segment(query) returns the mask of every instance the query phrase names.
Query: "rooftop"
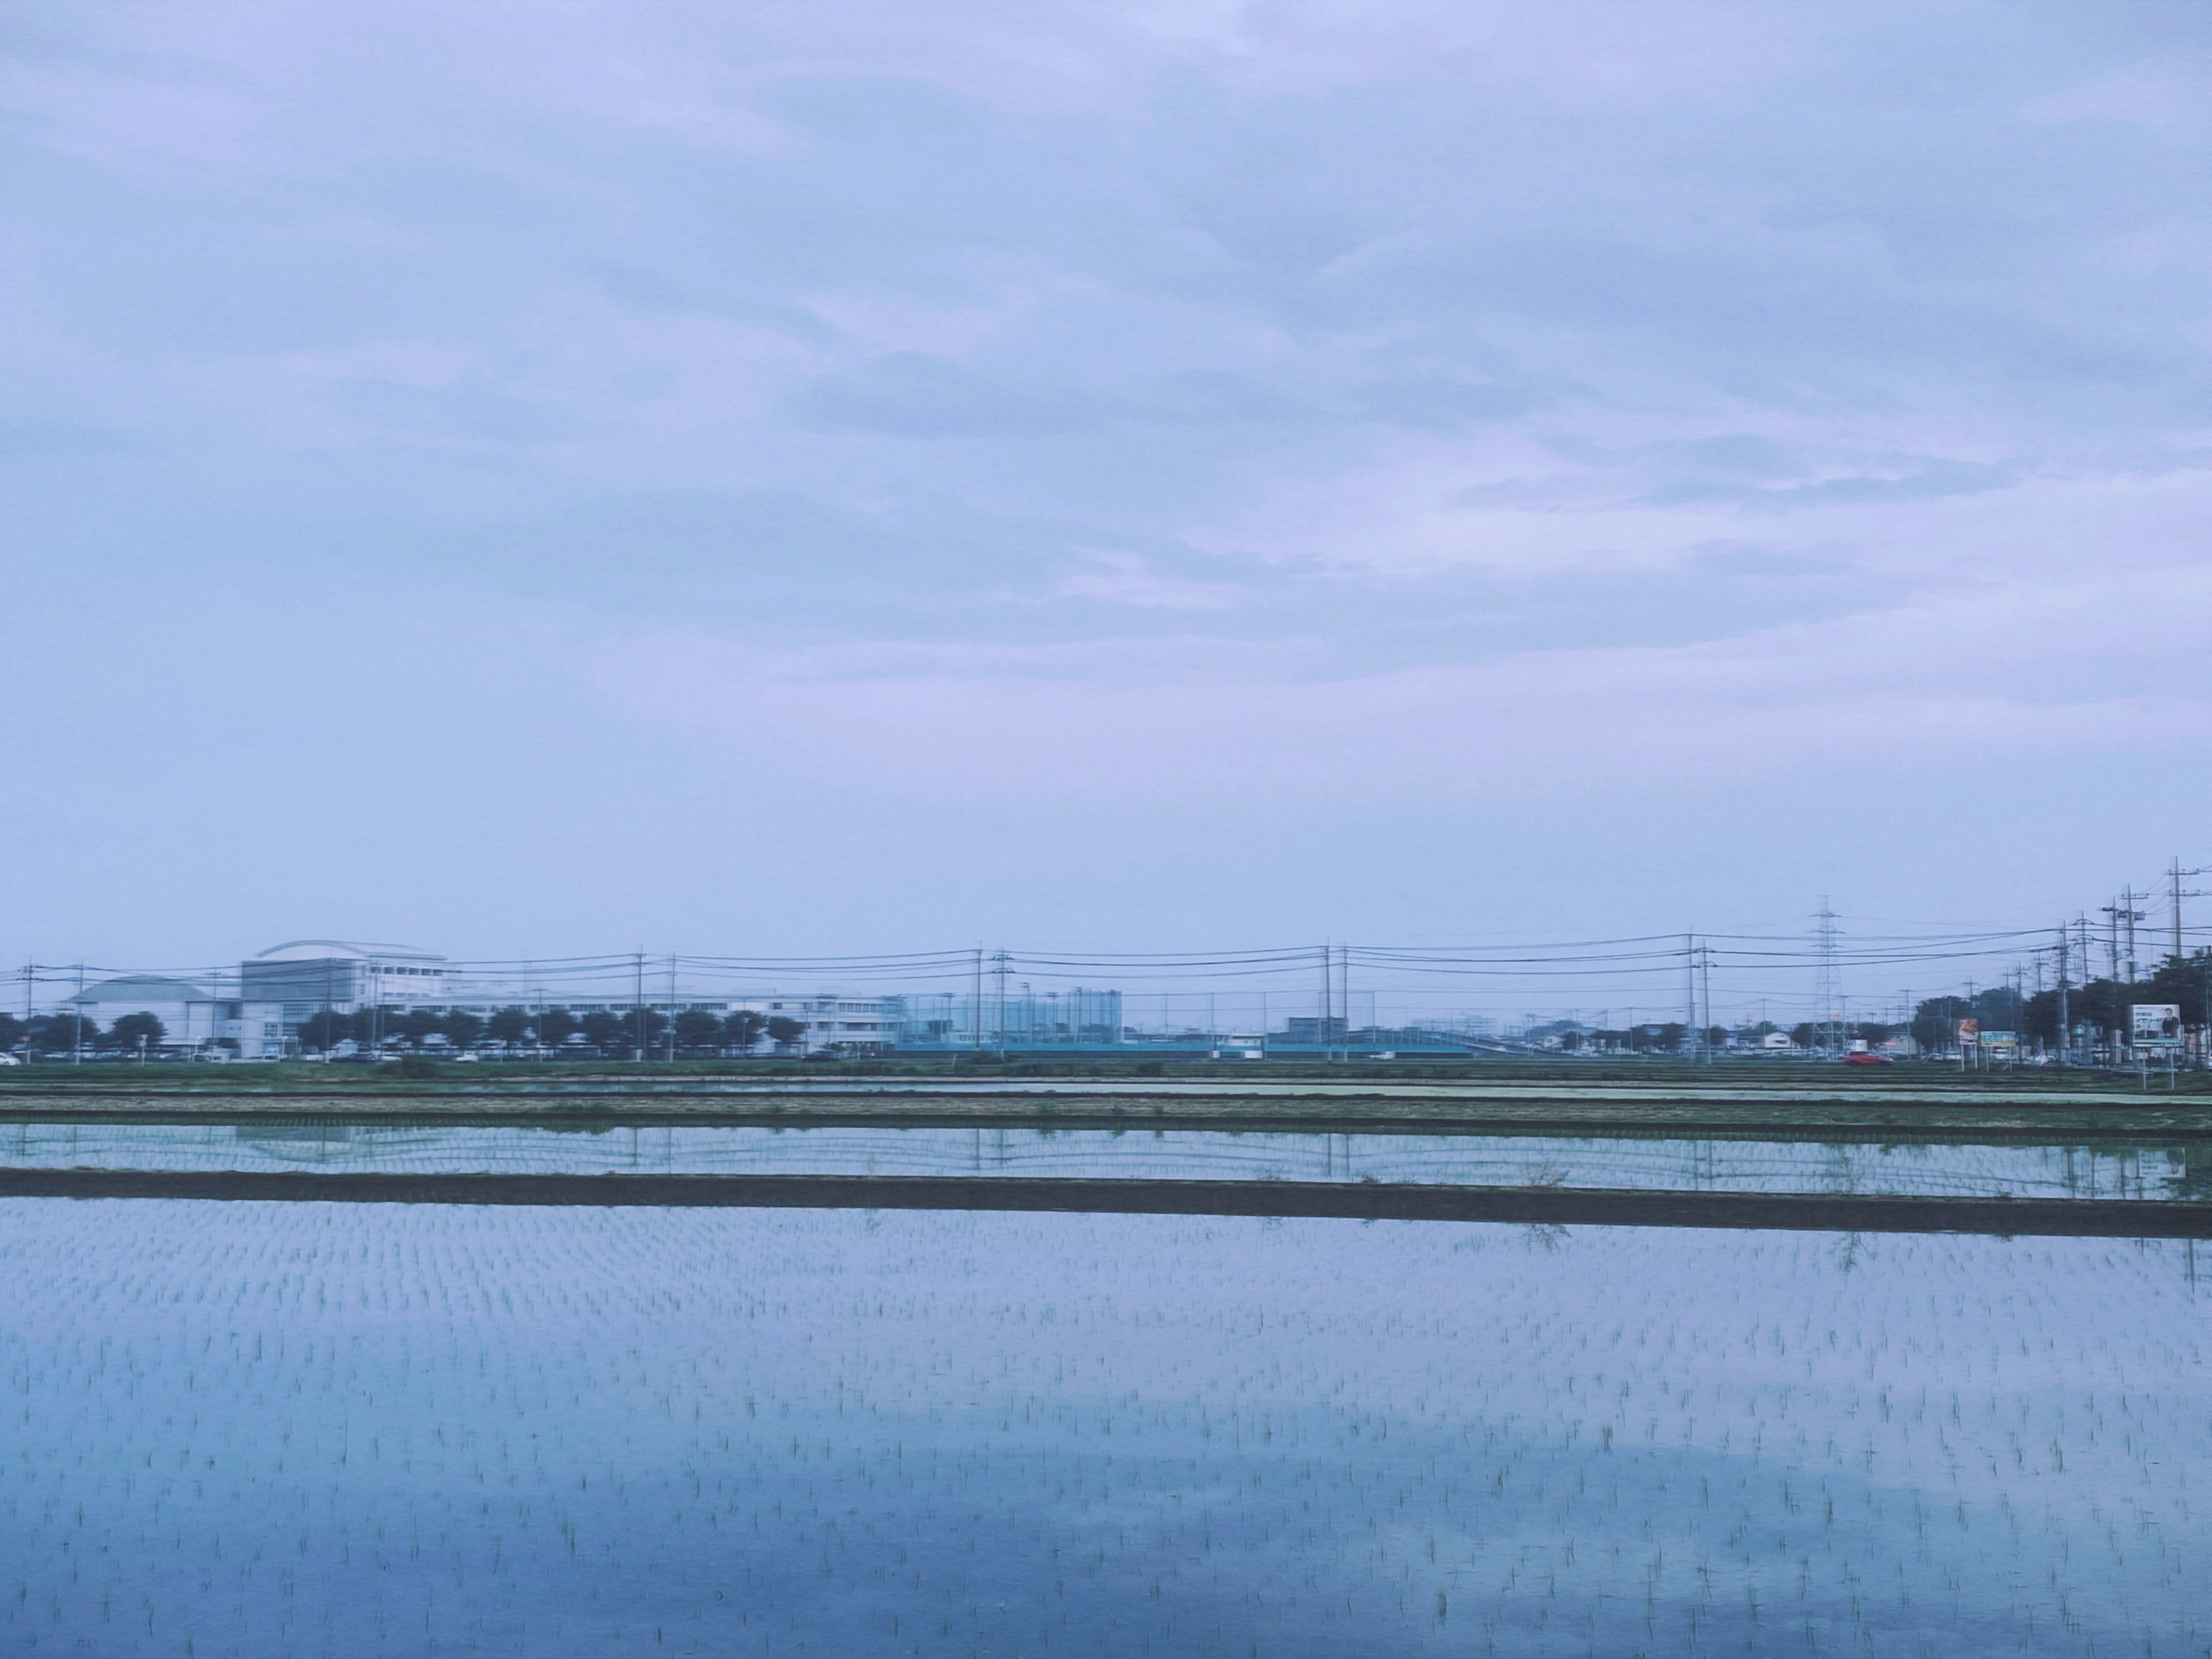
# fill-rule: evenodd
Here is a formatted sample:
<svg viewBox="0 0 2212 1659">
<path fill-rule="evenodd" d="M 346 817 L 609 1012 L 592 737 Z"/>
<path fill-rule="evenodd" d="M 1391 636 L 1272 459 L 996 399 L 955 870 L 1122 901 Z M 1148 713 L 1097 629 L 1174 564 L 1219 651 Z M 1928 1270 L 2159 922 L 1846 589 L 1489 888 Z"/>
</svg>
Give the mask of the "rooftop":
<svg viewBox="0 0 2212 1659">
<path fill-rule="evenodd" d="M 408 945 L 326 939 L 301 939 L 270 947 L 250 959 L 254 962 L 293 962 L 341 959 L 384 962 L 397 961 L 436 963 L 447 961 L 443 956 Z"/>
<path fill-rule="evenodd" d="M 79 1006 L 100 1003 L 177 1003 L 211 1000 L 209 989 L 194 982 L 161 975 L 139 975 L 114 977 L 89 986 L 67 1001 Z"/>
</svg>

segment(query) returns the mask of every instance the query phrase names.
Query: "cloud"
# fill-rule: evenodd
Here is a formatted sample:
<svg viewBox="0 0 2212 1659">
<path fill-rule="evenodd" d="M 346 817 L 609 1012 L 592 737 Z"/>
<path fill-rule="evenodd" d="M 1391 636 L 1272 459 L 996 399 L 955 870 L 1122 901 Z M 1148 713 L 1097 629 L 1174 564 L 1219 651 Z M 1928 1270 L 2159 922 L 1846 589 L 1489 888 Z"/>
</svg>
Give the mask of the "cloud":
<svg viewBox="0 0 2212 1659">
<path fill-rule="evenodd" d="M 2178 629 L 2200 623 L 2212 432 L 2212 302 L 2206 300 L 2212 44 L 2185 8 L 1330 3 L 901 5 L 74 8 L 9 13 L 0 71 L 0 420 L 17 629 L 95 672 L 173 644 L 145 591 L 281 594 L 312 570 L 315 600 L 251 611 L 266 637 L 368 617 L 426 691 L 472 702 L 484 684 L 461 630 L 392 601 L 418 590 L 489 639 L 557 607 L 559 646 L 499 656 L 514 702 L 571 710 L 575 767 L 668 742 L 738 778 L 764 744 L 789 778 L 834 778 L 864 827 L 963 787 L 1034 801 L 1203 803 L 1209 823 L 1274 835 L 1316 791 L 1355 790 L 1405 835 L 1499 790 L 1529 816 L 1524 847 L 1559 843 L 1595 780 L 1644 805 L 1618 815 L 1659 845 L 1685 799 L 1753 763 L 1789 775 L 1805 845 L 1855 856 L 1827 828 L 1813 758 L 1952 747 L 2079 769 L 2137 741 L 2166 754 L 2200 726 L 2206 688 Z M 179 694 L 222 688 L 247 640 L 210 625 L 205 650 L 161 657 Z M 2004 817 L 1964 771 L 1928 782 L 1929 812 L 1990 827 Z M 85 740 L 113 760 L 115 811 L 151 738 L 116 714 Z M 464 776 L 485 714 L 407 734 Z M 813 845 L 810 807 L 760 830 Z M 2071 822 L 2048 800 L 2005 836 Z M 2212 805 L 2184 768 L 2172 810 Z M 645 833 L 599 799 L 611 842 Z"/>
<path fill-rule="evenodd" d="M 1149 569 L 1142 558 L 1125 554 L 1103 553 L 1094 556 L 1095 568 L 1062 578 L 1055 591 L 1063 597 L 1094 599 L 1113 605 L 1181 611 L 1221 611 L 1235 606 L 1238 590 L 1231 584 L 1195 582 L 1158 574 Z"/>
</svg>

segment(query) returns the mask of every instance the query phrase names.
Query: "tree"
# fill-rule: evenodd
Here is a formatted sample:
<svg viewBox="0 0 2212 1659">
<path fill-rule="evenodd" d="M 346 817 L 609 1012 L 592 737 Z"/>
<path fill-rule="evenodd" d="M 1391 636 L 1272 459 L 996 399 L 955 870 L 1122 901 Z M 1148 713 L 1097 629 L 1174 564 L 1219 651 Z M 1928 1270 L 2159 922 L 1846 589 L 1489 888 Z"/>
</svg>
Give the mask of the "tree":
<svg viewBox="0 0 2212 1659">
<path fill-rule="evenodd" d="M 2179 1005 L 2184 1026 L 2201 1028 L 2212 1022 L 2212 951 L 2200 950 L 2178 960 L 2169 956 L 2148 981 L 2133 987 L 2132 1001 Z"/>
<path fill-rule="evenodd" d="M 592 1046 L 603 1053 L 623 1042 L 629 1023 L 625 1015 L 601 1010 L 586 1013 L 580 1018 L 580 1028 Z"/>
<path fill-rule="evenodd" d="M 80 1045 L 88 1050 L 97 1046 L 101 1030 L 97 1021 L 68 1009 L 34 1020 L 31 1038 L 32 1046 L 49 1054 L 71 1052 Z"/>
<path fill-rule="evenodd" d="M 138 1012 L 123 1015 L 116 1020 L 109 1033 L 109 1042 L 128 1051 L 137 1051 L 143 1048 L 158 1048 L 166 1038 L 166 1029 L 161 1021 L 150 1012 Z"/>
<path fill-rule="evenodd" d="M 12 1014 L 0 1013 L 0 1053 L 9 1052 L 24 1043 L 28 1035 L 28 1026 Z"/>
<path fill-rule="evenodd" d="M 738 1010 L 730 1013 L 724 1023 L 724 1041 L 742 1051 L 750 1051 L 759 1042 L 768 1024 L 766 1016 L 754 1010 Z"/>
<path fill-rule="evenodd" d="M 475 1014 L 461 1010 L 453 1010 L 446 1014 L 439 1024 L 440 1030 L 457 1048 L 470 1048 L 482 1038 L 485 1027 L 485 1021 Z"/>
<path fill-rule="evenodd" d="M 806 1029 L 805 1023 L 781 1015 L 769 1017 L 765 1023 L 766 1034 L 779 1048 L 788 1048 L 804 1035 Z"/>
<path fill-rule="evenodd" d="M 1792 1042 L 1801 1049 L 1811 1049 L 1819 1038 L 1819 1030 L 1813 1023 L 1806 1022 L 1794 1026 L 1790 1034 Z"/>
<path fill-rule="evenodd" d="M 580 1029 L 579 1020 L 565 1009 L 554 1008 L 543 1011 L 537 1018 L 535 1026 L 539 1040 L 547 1045 L 557 1048 Z"/>
<path fill-rule="evenodd" d="M 354 1040 L 365 1048 L 371 1044 L 382 1044 L 401 1036 L 407 1027 L 407 1015 L 386 1002 L 374 1009 L 354 1009 Z"/>
<path fill-rule="evenodd" d="M 713 1013 L 700 1010 L 686 1010 L 677 1016 L 675 1022 L 675 1039 L 680 1049 L 696 1049 L 716 1043 L 723 1032 L 723 1021 Z"/>
<path fill-rule="evenodd" d="M 2075 1024 L 2087 1026 L 2093 1031 L 2113 1032 L 2120 1030 L 2127 1019 L 2124 1005 L 2134 1000 L 2153 1000 L 2134 994 L 2137 988 L 2111 979 L 2102 978 L 2090 981 L 2069 994 L 2069 1018 Z"/>
<path fill-rule="evenodd" d="M 399 1036 L 410 1042 L 419 1046 L 427 1038 L 440 1032 L 441 1022 L 437 1015 L 424 1008 L 416 1007 L 408 1010 L 395 1021 L 386 1020 L 386 1031 Z"/>
<path fill-rule="evenodd" d="M 488 1036 L 504 1044 L 520 1045 L 531 1036 L 531 1020 L 526 1012 L 519 1006 L 499 1008 L 485 1021 L 484 1030 Z"/>
<path fill-rule="evenodd" d="M 1909 1030 L 1923 1054 L 1950 1053 L 1956 1046 L 1958 1022 L 1972 1017 L 1970 1006 L 1963 997 L 1944 996 L 1923 1000 L 1918 1003 Z"/>
<path fill-rule="evenodd" d="M 2022 997 L 2008 987 L 1999 986 L 1980 992 L 1973 998 L 1972 1017 L 1978 1020 L 1982 1031 L 2019 1031 L 2022 1017 Z"/>
<path fill-rule="evenodd" d="M 302 1048 L 328 1051 L 340 1040 L 352 1037 L 354 1022 L 350 1016 L 325 1010 L 319 1012 L 301 1024 L 297 1034 Z"/>
</svg>

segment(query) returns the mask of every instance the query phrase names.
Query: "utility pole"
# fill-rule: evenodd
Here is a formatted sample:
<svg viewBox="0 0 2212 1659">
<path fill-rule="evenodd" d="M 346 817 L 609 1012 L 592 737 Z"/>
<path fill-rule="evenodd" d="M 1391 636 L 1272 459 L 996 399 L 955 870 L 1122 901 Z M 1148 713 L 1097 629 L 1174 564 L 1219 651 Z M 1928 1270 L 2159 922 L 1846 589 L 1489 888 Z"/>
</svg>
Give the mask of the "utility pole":
<svg viewBox="0 0 2212 1659">
<path fill-rule="evenodd" d="M 1346 943 L 1338 947 L 1339 954 L 1337 984 L 1341 1018 L 1336 1028 L 1341 1034 L 1340 1041 L 1343 1048 L 1343 1058 L 1349 1060 L 1350 1000 L 1348 986 L 1349 946 Z"/>
<path fill-rule="evenodd" d="M 1317 1034 L 1324 1045 L 1324 1060 L 1334 1060 L 1333 1019 L 1334 1016 L 1333 970 L 1334 947 L 1326 941 L 1320 950 L 1321 980 L 1320 1022 Z"/>
<path fill-rule="evenodd" d="M 672 1064 L 676 1056 L 676 1036 L 675 1031 L 677 988 L 677 956 L 672 952 L 668 963 L 668 1024 L 666 1036 L 666 1058 Z"/>
<path fill-rule="evenodd" d="M 1713 1014 L 1711 1002 L 1710 970 L 1711 951 L 1710 943 L 1700 945 L 1699 975 L 1704 997 L 1704 1011 L 1700 1030 L 1701 1049 L 1708 1064 L 1714 1059 L 1711 1048 L 1711 1033 L 1713 1028 Z"/>
<path fill-rule="evenodd" d="M 1010 971 L 1011 957 L 1002 946 L 994 956 L 994 972 L 996 977 L 996 1012 L 995 1024 L 996 1045 L 1000 1057 L 1004 1060 L 1006 1049 L 1007 976 Z"/>
<path fill-rule="evenodd" d="M 2086 912 L 2077 912 L 2076 932 L 2079 969 L 2085 991 L 2090 983 L 2092 956 L 2090 926 L 2087 922 Z"/>
<path fill-rule="evenodd" d="M 2069 998 L 2069 947 L 2066 925 L 2062 921 L 2058 928 L 2056 960 L 2057 1004 L 2057 1063 L 2063 1068 L 2065 1063 L 2070 1031 Z"/>
<path fill-rule="evenodd" d="M 1685 1057 L 1694 1062 L 1697 1057 L 1700 1036 L 1697 1018 L 1696 951 L 1693 935 L 1686 933 L 1683 936 L 1686 977 Z"/>
<path fill-rule="evenodd" d="M 634 1060 L 642 1063 L 646 1057 L 646 1012 L 642 994 L 642 965 L 645 954 L 641 950 L 635 953 L 634 966 L 634 1007 L 636 1042 L 634 1051 Z"/>
<path fill-rule="evenodd" d="M 973 967 L 972 1012 L 975 1048 L 979 1056 L 983 1048 L 983 996 L 982 992 L 983 964 L 983 951 L 980 945 L 973 950 Z"/>
<path fill-rule="evenodd" d="M 82 995 L 84 988 L 84 965 L 81 961 L 76 969 L 76 995 L 72 1003 L 73 1015 L 73 1039 L 72 1052 L 73 1064 L 82 1065 Z"/>
<path fill-rule="evenodd" d="M 2182 868 L 2175 858 L 2169 872 L 2172 957 L 2178 965 L 2185 957 L 2184 930 L 2182 918 L 2182 902 L 2185 898 L 2205 896 L 2201 890 L 2185 890 L 2181 884 L 2183 879 L 2209 873 L 2204 868 Z"/>
<path fill-rule="evenodd" d="M 2183 958 L 2182 897 L 2181 881 L 2184 873 L 2176 856 L 2172 861 L 2170 872 L 2170 883 L 2172 916 L 2172 957 L 2178 966 Z"/>
</svg>

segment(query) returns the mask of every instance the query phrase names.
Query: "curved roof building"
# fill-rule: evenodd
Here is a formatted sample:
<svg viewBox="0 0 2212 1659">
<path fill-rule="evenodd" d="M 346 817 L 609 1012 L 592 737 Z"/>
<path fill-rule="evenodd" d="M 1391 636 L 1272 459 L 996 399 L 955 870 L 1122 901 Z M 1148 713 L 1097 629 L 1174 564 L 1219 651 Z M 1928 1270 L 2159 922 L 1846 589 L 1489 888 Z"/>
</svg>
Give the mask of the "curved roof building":
<svg viewBox="0 0 2212 1659">
<path fill-rule="evenodd" d="M 294 1025 L 321 1009 L 349 1013 L 360 1007 L 447 1000 L 458 978 L 445 956 L 405 945 L 310 938 L 275 945 L 240 964 L 240 995 L 249 1000 L 283 1003 L 285 1021 Z"/>
<path fill-rule="evenodd" d="M 90 1010 L 96 1006 L 126 1005 L 125 1009 L 155 1008 L 166 1005 L 181 1005 L 213 1000 L 208 988 L 184 980 L 153 975 L 134 975 L 114 977 L 88 986 L 65 1001 Z"/>
</svg>

